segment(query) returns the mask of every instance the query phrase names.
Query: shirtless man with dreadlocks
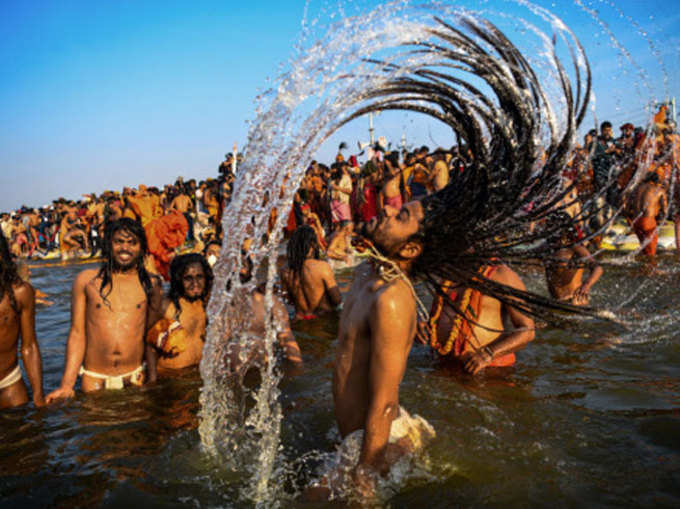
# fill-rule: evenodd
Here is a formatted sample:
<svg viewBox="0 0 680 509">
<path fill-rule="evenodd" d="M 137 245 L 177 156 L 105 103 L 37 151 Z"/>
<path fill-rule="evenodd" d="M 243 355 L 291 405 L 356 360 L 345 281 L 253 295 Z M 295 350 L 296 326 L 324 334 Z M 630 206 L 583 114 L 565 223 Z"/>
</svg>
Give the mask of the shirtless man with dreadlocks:
<svg viewBox="0 0 680 509">
<path fill-rule="evenodd" d="M 295 318 L 299 320 L 307 320 L 315 318 L 317 314 L 330 311 L 336 308 L 342 301 L 341 295 L 331 267 L 329 263 L 318 259 L 319 251 L 316 234 L 310 226 L 304 225 L 295 230 L 288 242 L 287 251 L 287 265 L 281 271 L 281 280 L 286 291 L 296 310 Z"/>
<path fill-rule="evenodd" d="M 332 465 L 308 491 L 306 496 L 316 499 L 354 487 L 364 496 L 372 496 L 377 475 L 385 475 L 398 458 L 423 446 L 434 434 L 432 427 L 420 416 L 410 415 L 399 404 L 399 386 L 404 375 L 417 324 L 417 302 L 408 278 L 414 261 L 421 255 L 424 247 L 419 236 L 420 224 L 423 218 L 423 207 L 419 201 L 411 201 L 398 210 L 387 205 L 366 226 L 365 232 L 380 254 L 374 261 L 365 263 L 357 268 L 351 289 L 346 298 L 340 320 L 333 379 L 333 395 L 336 419 L 343 442 L 338 452 L 337 465 Z"/>
<path fill-rule="evenodd" d="M 200 254 L 192 253 L 174 257 L 170 267 L 170 287 L 167 297 L 163 298 L 162 308 L 150 321 L 154 324 L 147 334 L 147 346 L 150 350 L 147 354 L 148 361 L 149 382 L 156 381 L 157 367 L 162 371 L 175 370 L 197 365 L 201 360 L 205 337 L 207 321 L 205 309 L 210 293 L 214 277 L 208 261 Z"/>
<path fill-rule="evenodd" d="M 35 331 L 35 295 L 31 285 L 22 281 L 11 258 L 9 247 L 3 233 L 0 231 L 0 409 L 22 405 L 28 402 L 28 395 L 18 362 L 18 344 L 21 337 L 21 354 L 26 371 L 33 390 L 33 401 L 36 406 L 44 405 L 41 358 Z"/>
<path fill-rule="evenodd" d="M 161 301 L 160 283 L 145 271 L 143 260 L 146 249 L 146 237 L 139 222 L 126 217 L 107 224 L 104 241 L 105 259 L 100 269 L 83 270 L 75 279 L 72 291 L 71 326 L 67 342 L 64 374 L 59 388 L 48 395 L 48 403 L 60 398 L 73 397 L 77 375 L 82 375 L 81 386 L 84 393 L 102 389 L 119 389 L 129 385 L 141 385 L 144 380 L 145 333 L 147 328 L 149 312 L 160 307 Z"/>
</svg>

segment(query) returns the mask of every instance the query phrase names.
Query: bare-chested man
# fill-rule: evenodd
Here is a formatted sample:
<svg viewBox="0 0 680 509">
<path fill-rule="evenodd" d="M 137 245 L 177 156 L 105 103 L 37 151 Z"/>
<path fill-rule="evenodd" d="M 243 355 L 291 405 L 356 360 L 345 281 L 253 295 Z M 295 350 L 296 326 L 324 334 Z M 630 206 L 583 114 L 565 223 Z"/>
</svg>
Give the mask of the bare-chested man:
<svg viewBox="0 0 680 509">
<path fill-rule="evenodd" d="M 245 348 L 248 352 L 243 352 L 241 344 L 235 341 L 230 342 L 227 347 L 228 370 L 234 372 L 261 364 L 266 361 L 263 339 L 266 333 L 265 325 L 266 321 L 265 296 L 263 285 L 259 285 L 252 293 L 251 298 L 252 314 L 248 330 L 249 340 Z M 300 348 L 290 327 L 288 312 L 284 304 L 277 296 L 273 294 L 273 305 L 271 311 L 272 315 L 279 324 L 277 338 L 285 359 L 297 365 L 302 363 Z M 244 254 L 244 261 L 239 276 L 242 283 L 248 282 L 252 277 L 253 264 L 249 257 Z M 224 331 L 226 339 L 230 339 L 231 331 Z M 247 252 L 247 247 L 243 252 Z"/>
<path fill-rule="evenodd" d="M 366 263 L 358 268 L 350 291 L 346 298 L 340 320 L 333 380 L 333 393 L 336 419 L 343 442 L 338 457 L 346 460 L 350 450 L 359 449 L 359 455 L 350 459 L 354 464 L 338 465 L 336 469 L 325 473 L 309 495 L 316 498 L 353 484 L 362 493 L 370 495 L 376 474 L 385 474 L 399 457 L 423 446 L 425 441 L 434 434 L 434 430 L 419 416 L 410 416 L 399 404 L 399 386 L 405 371 L 408 357 L 416 331 L 416 302 L 410 284 L 405 277 L 383 277 L 383 268 L 391 273 L 408 275 L 412 264 L 421 254 L 423 247 L 419 234 L 423 211 L 420 201 L 406 203 L 399 211 L 387 206 L 366 227 L 366 233 L 384 256 L 387 265 Z M 342 472 L 350 472 L 349 480 Z"/>
<path fill-rule="evenodd" d="M 421 324 L 419 332 L 419 341 L 429 344 L 442 358 L 458 364 L 468 373 L 475 374 L 487 367 L 503 367 L 515 365 L 515 352 L 523 348 L 534 339 L 534 323 L 532 319 L 517 308 L 480 291 L 454 281 L 445 281 L 442 286 L 442 290 L 448 297 L 436 296 L 433 303 L 428 324 Z M 525 287 L 520 277 L 506 265 L 499 262 L 480 267 L 478 272 L 484 278 L 513 289 L 524 291 Z M 459 309 L 459 314 L 452 307 L 452 303 Z"/>
<path fill-rule="evenodd" d="M 585 247 L 576 243 L 576 233 L 573 229 L 559 228 L 551 240 L 556 250 L 551 260 L 546 260 L 545 265 L 546 278 L 549 291 L 552 297 L 560 301 L 580 306 L 587 306 L 589 302 L 589 296 L 592 286 L 596 283 L 603 273 L 603 269 L 596 261 Z M 548 227 L 556 227 L 562 225 L 567 225 L 573 220 L 567 212 L 552 213 L 549 218 Z M 590 271 L 587 279 L 583 282 L 583 275 L 587 267 Z"/>
<path fill-rule="evenodd" d="M 157 367 L 161 373 L 198 365 L 202 356 L 206 330 L 206 314 L 205 309 L 213 282 L 213 273 L 206 259 L 200 254 L 193 253 L 174 257 L 170 267 L 170 287 L 167 297 L 164 298 L 160 315 L 151 319 L 154 324 L 147 334 L 148 362 L 149 382 L 156 381 Z"/>
<path fill-rule="evenodd" d="M 330 260 L 335 260 L 342 261 L 348 264 L 352 264 L 353 249 L 351 243 L 352 237 L 354 230 L 354 224 L 350 221 L 342 221 L 340 224 L 340 228 L 333 233 L 329 238 L 326 253 Z"/>
<path fill-rule="evenodd" d="M 657 173 L 650 173 L 645 179 L 635 190 L 627 203 L 626 216 L 632 224 L 633 229 L 638 238 L 644 254 L 651 258 L 655 257 L 658 239 L 657 225 L 665 216 L 667 209 L 667 199 L 665 191 L 659 183 L 660 179 Z"/>
<path fill-rule="evenodd" d="M 71 257 L 75 251 L 81 248 L 87 250 L 88 248 L 87 235 L 74 206 L 69 206 L 61 221 L 59 233 L 60 238 L 62 257 L 67 258 Z"/>
<path fill-rule="evenodd" d="M 103 389 L 119 389 L 129 385 L 141 385 L 144 380 L 145 335 L 149 313 L 160 308 L 161 301 L 160 283 L 146 272 L 143 262 L 146 246 L 145 234 L 139 222 L 126 218 L 107 224 L 104 243 L 105 259 L 101 268 L 84 270 L 75 279 L 72 292 L 71 327 L 67 341 L 65 367 L 60 387 L 48 395 L 47 402 L 74 395 L 74 387 L 78 375 L 82 375 L 81 386 L 84 393 Z"/>
<path fill-rule="evenodd" d="M 287 266 L 281 270 L 281 280 L 286 291 L 296 310 L 295 318 L 299 320 L 307 320 L 315 318 L 318 314 L 334 310 L 341 302 L 341 295 L 331 267 L 329 263 L 318 259 L 319 251 L 316 235 L 311 227 L 304 225 L 295 230 L 288 242 L 287 251 Z"/>
<path fill-rule="evenodd" d="M 4 235 L 0 232 L 0 409 L 22 405 L 28 402 L 28 393 L 22 377 L 17 354 L 19 339 L 21 337 L 21 355 L 33 392 L 33 401 L 36 406 L 44 405 L 41 358 L 35 331 L 35 302 L 34 291 L 31 285 L 22 281 L 11 258 L 9 247 Z"/>
</svg>

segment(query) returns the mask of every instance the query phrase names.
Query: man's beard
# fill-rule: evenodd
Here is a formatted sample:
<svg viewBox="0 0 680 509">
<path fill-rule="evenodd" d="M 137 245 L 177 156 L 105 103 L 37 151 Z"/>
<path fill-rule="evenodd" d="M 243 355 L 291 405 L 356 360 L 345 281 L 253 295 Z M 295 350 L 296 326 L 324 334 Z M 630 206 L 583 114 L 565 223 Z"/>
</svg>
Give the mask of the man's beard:
<svg viewBox="0 0 680 509">
<path fill-rule="evenodd" d="M 141 256 L 131 259 L 128 263 L 120 263 L 112 256 L 112 267 L 115 272 L 125 272 L 130 270 L 136 267 L 139 263 L 141 259 Z"/>
<path fill-rule="evenodd" d="M 202 294 L 196 295 L 197 296 L 193 296 L 187 295 L 186 293 L 181 297 L 191 303 L 195 302 L 199 300 L 202 300 L 203 296 Z"/>
</svg>

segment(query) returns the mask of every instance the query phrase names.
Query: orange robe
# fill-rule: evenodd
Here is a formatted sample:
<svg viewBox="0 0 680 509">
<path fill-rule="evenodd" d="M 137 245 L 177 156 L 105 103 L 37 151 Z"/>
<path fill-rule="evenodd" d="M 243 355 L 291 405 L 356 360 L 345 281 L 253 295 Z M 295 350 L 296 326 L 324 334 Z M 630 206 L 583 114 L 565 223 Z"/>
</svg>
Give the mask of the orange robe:
<svg viewBox="0 0 680 509">
<path fill-rule="evenodd" d="M 186 237 L 188 230 L 188 223 L 184 215 L 177 211 L 173 211 L 165 216 L 155 219 L 148 224 L 145 229 L 147 238 L 148 250 L 153 257 L 158 272 L 163 276 L 166 281 L 169 281 L 169 267 L 176 248 L 182 246 Z"/>
</svg>

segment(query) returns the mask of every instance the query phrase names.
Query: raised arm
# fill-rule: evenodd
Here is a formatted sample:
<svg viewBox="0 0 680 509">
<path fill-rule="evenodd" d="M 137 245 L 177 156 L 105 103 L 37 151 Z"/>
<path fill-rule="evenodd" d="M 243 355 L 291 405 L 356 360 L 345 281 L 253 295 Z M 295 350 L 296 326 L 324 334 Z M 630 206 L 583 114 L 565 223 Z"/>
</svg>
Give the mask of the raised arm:
<svg viewBox="0 0 680 509">
<path fill-rule="evenodd" d="M 85 290 L 86 286 L 93 276 L 93 271 L 83 271 L 77 276 L 72 288 L 71 311 L 71 326 L 67 342 L 64 373 L 59 388 L 49 394 L 45 401 L 49 403 L 61 398 L 69 398 L 74 396 L 74 386 L 85 355 L 86 341 L 85 329 L 87 300 Z"/>
<path fill-rule="evenodd" d="M 42 367 L 40 351 L 36 338 L 35 327 L 35 297 L 34 290 L 30 284 L 25 283 L 15 290 L 16 299 L 20 309 L 21 347 L 21 354 L 28 378 L 32 388 L 33 398 L 35 406 L 41 406 L 45 404 L 42 380 Z"/>
<path fill-rule="evenodd" d="M 385 450 L 388 443 L 392 422 L 399 414 L 399 386 L 404 374 L 409 353 L 415 333 L 416 323 L 416 310 L 411 293 L 399 282 L 383 290 L 374 303 L 369 323 L 371 338 L 371 348 L 369 372 L 369 402 L 364 429 L 364 435 L 358 468 L 366 467 L 385 474 L 390 467 L 385 460 Z"/>
</svg>

